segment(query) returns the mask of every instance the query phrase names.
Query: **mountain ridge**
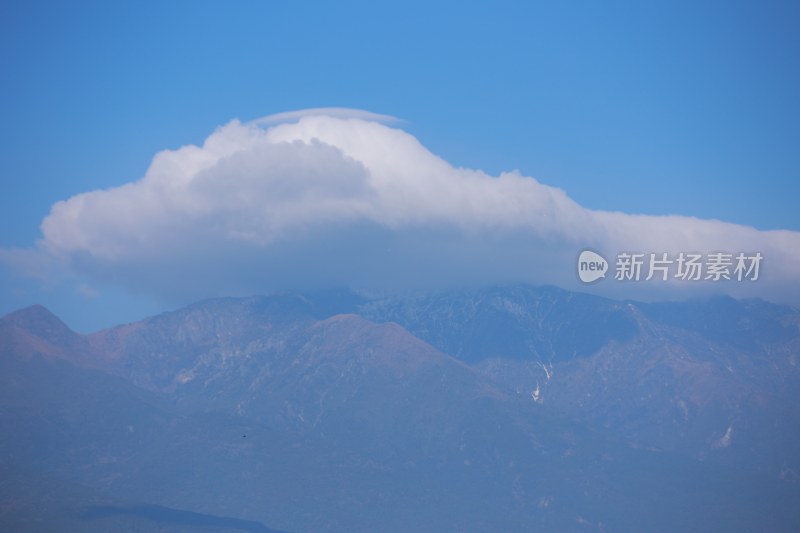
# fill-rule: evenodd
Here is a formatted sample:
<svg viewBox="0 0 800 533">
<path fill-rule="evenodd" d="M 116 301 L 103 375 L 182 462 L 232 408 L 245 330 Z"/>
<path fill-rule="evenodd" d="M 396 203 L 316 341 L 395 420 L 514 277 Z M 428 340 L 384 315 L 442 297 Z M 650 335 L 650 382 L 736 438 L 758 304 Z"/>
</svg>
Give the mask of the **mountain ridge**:
<svg viewBox="0 0 800 533">
<path fill-rule="evenodd" d="M 456 291 L 425 296 L 368 298 L 340 293 L 275 295 L 205 300 L 181 309 L 87 335 L 75 334 L 45 308 L 34 307 L 0 318 L 0 465 L 9 458 L 32 471 L 107 494 L 111 500 L 255 522 L 286 531 L 429 531 L 544 530 L 561 531 L 729 529 L 791 531 L 800 527 L 800 515 L 790 503 L 800 497 L 798 409 L 800 338 L 796 310 L 762 302 L 714 301 L 661 305 L 587 298 L 550 288 L 518 286 Z M 664 514 L 664 502 L 695 509 L 690 516 Z M 134 529 L 137 518 L 122 514 L 113 519 Z M 748 339 L 728 335 L 732 325 Z M 587 340 L 574 339 L 588 329 Z"/>
</svg>

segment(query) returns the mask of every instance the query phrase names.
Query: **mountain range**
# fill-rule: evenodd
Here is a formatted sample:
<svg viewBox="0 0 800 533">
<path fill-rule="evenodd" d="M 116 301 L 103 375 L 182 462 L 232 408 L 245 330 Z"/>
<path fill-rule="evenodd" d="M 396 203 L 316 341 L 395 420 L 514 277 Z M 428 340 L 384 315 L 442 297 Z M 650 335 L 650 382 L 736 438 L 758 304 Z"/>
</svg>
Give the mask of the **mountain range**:
<svg viewBox="0 0 800 533">
<path fill-rule="evenodd" d="M 359 294 L 345 290 L 206 300 L 172 312 L 86 335 L 75 333 L 45 308 L 35 305 L 0 318 L 0 529 L 10 531 L 280 531 L 289 532 L 454 531 L 800 531 L 800 310 L 761 301 L 722 297 L 686 302 L 645 303 L 613 300 L 548 287 L 502 286 L 392 296 Z"/>
</svg>

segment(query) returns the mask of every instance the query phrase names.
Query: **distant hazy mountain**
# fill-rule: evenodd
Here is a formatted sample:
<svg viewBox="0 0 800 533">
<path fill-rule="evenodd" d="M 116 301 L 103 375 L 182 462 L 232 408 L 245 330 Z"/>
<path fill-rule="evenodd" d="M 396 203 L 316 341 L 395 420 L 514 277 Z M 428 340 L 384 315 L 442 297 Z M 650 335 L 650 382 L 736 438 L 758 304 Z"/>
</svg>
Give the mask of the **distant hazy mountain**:
<svg viewBox="0 0 800 533">
<path fill-rule="evenodd" d="M 534 400 L 549 411 L 609 428 L 629 446 L 683 452 L 698 457 L 794 478 L 800 471 L 800 314 L 797 309 L 756 301 L 739 301 L 726 297 L 692 302 L 647 304 L 615 301 L 556 289 L 516 286 L 369 301 L 359 305 L 363 315 L 375 321 L 395 321 L 438 348 L 468 361 L 507 389 Z"/>
<path fill-rule="evenodd" d="M 212 300 L 87 336 L 75 334 L 43 307 L 27 308 L 0 320 L 0 530 L 83 531 L 393 531 L 794 531 L 800 529 L 800 422 L 799 401 L 800 312 L 762 302 L 722 299 L 685 303 L 646 304 L 613 301 L 554 289 L 520 286 L 376 299 L 343 292 Z"/>
</svg>

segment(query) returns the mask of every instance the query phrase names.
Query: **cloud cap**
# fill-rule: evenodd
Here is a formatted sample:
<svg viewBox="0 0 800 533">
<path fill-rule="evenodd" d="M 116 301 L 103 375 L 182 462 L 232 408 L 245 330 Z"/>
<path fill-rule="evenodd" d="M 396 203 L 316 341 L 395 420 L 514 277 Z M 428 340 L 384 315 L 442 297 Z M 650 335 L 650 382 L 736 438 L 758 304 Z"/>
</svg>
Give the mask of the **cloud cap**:
<svg viewBox="0 0 800 533">
<path fill-rule="evenodd" d="M 586 210 L 564 192 L 513 171 L 491 176 L 479 170 L 457 168 L 426 149 L 415 137 L 394 126 L 395 118 L 357 110 L 319 109 L 275 115 L 247 123 L 234 120 L 216 130 L 200 145 L 158 152 L 142 179 L 114 188 L 83 193 L 55 204 L 41 225 L 43 236 L 34 253 L 98 281 L 120 285 L 170 300 L 189 300 L 212 296 L 334 286 L 374 289 L 436 288 L 443 285 L 524 282 L 587 289 L 576 280 L 575 255 L 589 247 L 610 260 L 608 275 L 592 285 L 590 290 L 616 297 L 664 298 L 710 291 L 800 303 L 797 279 L 800 256 L 800 232 L 764 231 L 729 223 L 681 216 L 653 216 Z M 761 279 L 750 283 L 613 282 L 614 256 L 622 251 L 677 254 L 681 252 L 760 252 L 764 258 Z M 1 254 L 7 264 L 23 254 L 29 264 L 31 251 L 5 251 Z"/>
</svg>

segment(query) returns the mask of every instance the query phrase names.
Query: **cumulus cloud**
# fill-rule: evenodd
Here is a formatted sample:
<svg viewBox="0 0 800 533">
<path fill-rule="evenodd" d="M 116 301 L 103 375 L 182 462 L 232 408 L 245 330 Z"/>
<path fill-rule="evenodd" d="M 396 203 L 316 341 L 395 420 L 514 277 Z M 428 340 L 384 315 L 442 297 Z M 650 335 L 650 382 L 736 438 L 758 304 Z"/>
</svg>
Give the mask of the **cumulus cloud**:
<svg viewBox="0 0 800 533">
<path fill-rule="evenodd" d="M 702 289 L 798 302 L 797 277 L 800 258 L 800 232 L 764 231 L 729 223 L 678 216 L 653 216 L 595 211 L 581 207 L 563 191 L 512 171 L 493 177 L 479 170 L 457 168 L 429 151 L 415 137 L 393 126 L 397 119 L 362 111 L 322 109 L 276 115 L 248 123 L 233 121 L 215 130 L 202 145 L 158 152 L 142 179 L 115 188 L 84 193 L 55 204 L 41 226 L 43 236 L 33 251 L 5 251 L 0 257 L 29 263 L 36 254 L 50 265 L 56 261 L 91 279 L 148 292 L 159 297 L 184 301 L 208 296 L 341 286 L 374 289 L 432 288 L 455 284 L 526 282 L 584 289 L 624 297 L 669 297 Z M 589 287 L 578 284 L 574 263 L 580 250 L 588 246 L 611 258 L 620 251 L 663 252 L 760 252 L 764 257 L 760 281 L 747 283 L 624 283 L 605 280 Z"/>
</svg>

